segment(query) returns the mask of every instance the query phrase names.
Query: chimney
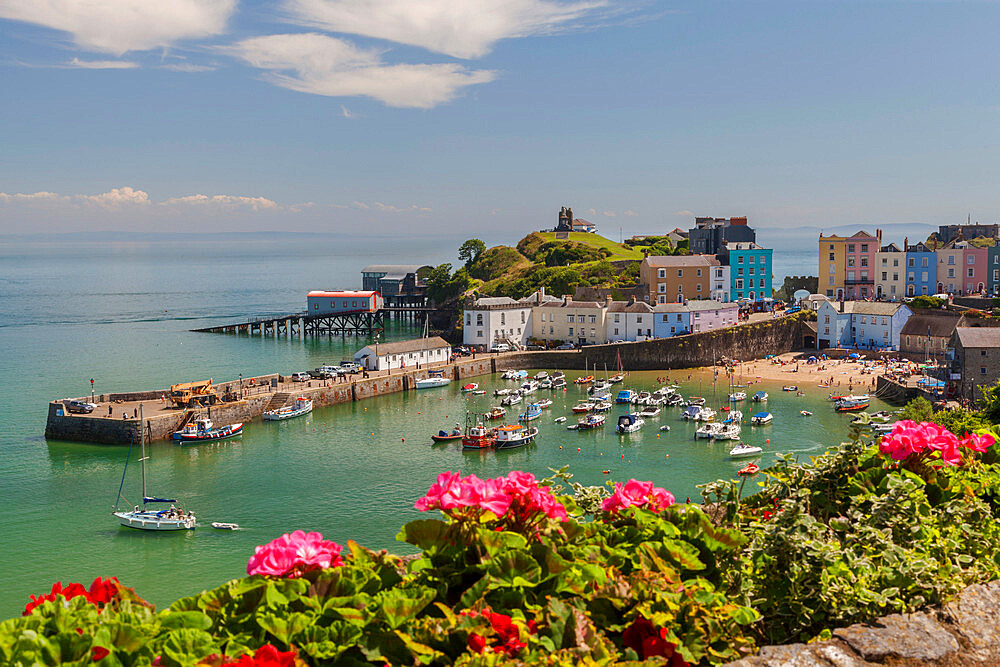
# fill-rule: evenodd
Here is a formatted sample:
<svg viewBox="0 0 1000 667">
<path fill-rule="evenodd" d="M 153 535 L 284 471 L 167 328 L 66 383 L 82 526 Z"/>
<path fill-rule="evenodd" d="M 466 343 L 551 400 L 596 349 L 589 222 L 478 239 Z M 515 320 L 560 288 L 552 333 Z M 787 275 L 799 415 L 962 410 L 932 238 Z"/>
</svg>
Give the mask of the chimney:
<svg viewBox="0 0 1000 667">
<path fill-rule="evenodd" d="M 612 304 L 613 300 L 612 296 L 609 293 L 605 298 L 605 308 L 609 308 Z"/>
<path fill-rule="evenodd" d="M 545 290 L 544 286 L 540 286 L 536 294 L 537 303 L 540 304 L 544 302 L 545 298 Z"/>
<path fill-rule="evenodd" d="M 904 246 L 903 250 L 906 251 L 908 251 L 909 244 L 908 243 L 908 236 L 907 236 L 905 237 L 904 238 Z"/>
<path fill-rule="evenodd" d="M 845 307 L 843 298 L 842 298 L 839 305 L 839 309 L 840 313 L 844 313 L 845 311 Z"/>
<path fill-rule="evenodd" d="M 564 295 L 563 298 L 563 306 L 567 306 L 569 301 L 570 296 L 568 295 Z"/>
<path fill-rule="evenodd" d="M 881 247 L 882 241 L 882 230 L 877 228 L 876 231 L 876 235 L 878 246 Z"/>
</svg>

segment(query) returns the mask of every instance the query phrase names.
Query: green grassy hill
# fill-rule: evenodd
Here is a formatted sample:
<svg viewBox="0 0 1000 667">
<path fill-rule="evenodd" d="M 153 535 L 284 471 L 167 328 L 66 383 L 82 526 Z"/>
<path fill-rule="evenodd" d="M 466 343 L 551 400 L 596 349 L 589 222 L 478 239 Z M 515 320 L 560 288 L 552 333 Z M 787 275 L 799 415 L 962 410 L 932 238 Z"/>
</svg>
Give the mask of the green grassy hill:
<svg viewBox="0 0 1000 667">
<path fill-rule="evenodd" d="M 643 256 L 642 252 L 628 247 L 596 234 L 581 232 L 570 232 L 568 235 L 568 240 L 593 247 L 607 249 L 612 255 L 607 259 L 614 260 L 642 260 Z M 539 235 L 546 241 L 556 241 L 556 232 L 539 232 Z"/>
</svg>

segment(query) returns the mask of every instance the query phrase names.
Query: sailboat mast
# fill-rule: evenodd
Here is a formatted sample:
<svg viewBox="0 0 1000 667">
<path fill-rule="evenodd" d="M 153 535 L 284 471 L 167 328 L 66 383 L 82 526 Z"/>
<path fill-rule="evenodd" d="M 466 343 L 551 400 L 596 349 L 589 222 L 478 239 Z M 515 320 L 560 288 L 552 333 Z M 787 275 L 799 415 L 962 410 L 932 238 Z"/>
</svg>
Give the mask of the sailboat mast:
<svg viewBox="0 0 1000 667">
<path fill-rule="evenodd" d="M 142 494 L 143 504 L 145 504 L 145 500 L 147 496 L 145 467 L 146 455 L 143 424 L 143 408 L 141 402 L 139 408 L 140 420 L 139 424 L 140 430 L 140 440 L 141 452 L 140 456 L 141 468 Z"/>
</svg>

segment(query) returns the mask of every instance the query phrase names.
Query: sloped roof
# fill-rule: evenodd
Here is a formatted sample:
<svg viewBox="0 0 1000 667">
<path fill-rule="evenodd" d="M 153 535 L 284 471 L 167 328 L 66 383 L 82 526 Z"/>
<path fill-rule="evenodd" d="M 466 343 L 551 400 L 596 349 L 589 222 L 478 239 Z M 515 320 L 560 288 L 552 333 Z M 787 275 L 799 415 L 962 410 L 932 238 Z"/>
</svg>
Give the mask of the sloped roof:
<svg viewBox="0 0 1000 667">
<path fill-rule="evenodd" d="M 523 307 L 523 304 L 509 297 L 483 297 L 475 300 L 473 304 L 473 308 L 501 308 L 505 306 L 517 308 L 518 307 Z"/>
<path fill-rule="evenodd" d="M 581 308 L 602 308 L 603 304 L 587 301 L 575 301 L 571 299 L 565 303 L 561 300 L 541 304 L 541 307 L 558 308 L 562 307 Z"/>
<path fill-rule="evenodd" d="M 687 307 L 682 303 L 672 302 L 670 303 L 658 304 L 652 308 L 655 313 L 673 313 L 688 312 Z"/>
<path fill-rule="evenodd" d="M 691 311 L 721 310 L 734 309 L 738 309 L 739 305 L 734 302 L 730 302 L 726 303 L 713 300 L 689 300 L 686 305 L 687 309 Z"/>
<path fill-rule="evenodd" d="M 961 314 L 953 313 L 943 313 L 934 315 L 919 313 L 915 313 L 907 321 L 901 331 L 901 335 L 909 335 L 943 337 L 950 337 L 961 319 Z"/>
<path fill-rule="evenodd" d="M 374 351 L 377 346 L 377 351 L 380 357 L 387 354 L 400 354 L 425 350 L 431 350 L 445 347 L 450 348 L 450 344 L 441 337 L 435 336 L 436 337 L 421 338 L 404 341 L 385 343 L 366 346 Z"/>
<path fill-rule="evenodd" d="M 426 267 L 430 268 L 430 265 L 370 265 L 362 268 L 362 273 L 381 273 L 402 274 L 415 273 L 420 269 Z"/>
<path fill-rule="evenodd" d="M 1000 347 L 1000 328 L 990 327 L 957 327 L 955 331 L 960 343 L 963 348 L 989 348 Z"/>
<path fill-rule="evenodd" d="M 650 313 L 654 312 L 653 308 L 649 304 L 642 301 L 638 301 L 634 303 L 626 305 L 625 312 L 632 313 Z"/>
<path fill-rule="evenodd" d="M 680 268 L 689 267 L 698 267 L 718 265 L 719 261 L 714 256 L 704 255 L 685 255 L 655 256 L 651 255 L 644 259 L 649 266 L 662 267 L 675 267 Z"/>
<path fill-rule="evenodd" d="M 892 316 L 896 314 L 900 308 L 905 306 L 901 303 L 857 301 L 847 301 L 843 303 L 843 312 L 846 314 L 858 314 L 884 316 Z M 826 303 L 835 310 L 840 312 L 840 303 L 834 300 L 830 300 Z"/>
</svg>

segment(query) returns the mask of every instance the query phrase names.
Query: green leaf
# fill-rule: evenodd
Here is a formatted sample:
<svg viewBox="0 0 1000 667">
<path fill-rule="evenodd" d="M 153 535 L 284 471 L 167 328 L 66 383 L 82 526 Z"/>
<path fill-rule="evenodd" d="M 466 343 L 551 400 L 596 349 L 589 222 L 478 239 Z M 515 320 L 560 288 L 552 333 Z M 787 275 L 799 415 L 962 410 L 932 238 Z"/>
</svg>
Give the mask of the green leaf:
<svg viewBox="0 0 1000 667">
<path fill-rule="evenodd" d="M 448 524 L 442 521 L 433 519 L 426 519 L 412 521 L 403 526 L 396 538 L 399 541 L 410 543 L 428 552 L 436 552 L 447 546 L 452 540 Z"/>
<path fill-rule="evenodd" d="M 375 600 L 379 608 L 379 615 L 384 618 L 390 628 L 395 629 L 413 618 L 437 596 L 436 590 L 426 587 L 418 587 L 407 589 L 389 589 L 376 596 Z"/>
<path fill-rule="evenodd" d="M 211 635 L 202 630 L 183 628 L 169 632 L 162 641 L 161 662 L 169 667 L 184 667 L 195 664 L 203 658 L 213 653 L 218 653 L 222 652 Z"/>
<path fill-rule="evenodd" d="M 203 613 L 198 611 L 172 611 L 168 610 L 160 614 L 159 618 L 161 625 L 164 629 L 169 630 L 184 628 L 190 628 L 204 630 L 208 630 L 212 625 L 212 621 L 210 617 Z"/>
<path fill-rule="evenodd" d="M 509 552 L 488 562 L 486 570 L 491 576 L 493 584 L 506 587 L 532 587 L 540 583 L 542 571 L 539 563 L 524 552 Z"/>
</svg>

